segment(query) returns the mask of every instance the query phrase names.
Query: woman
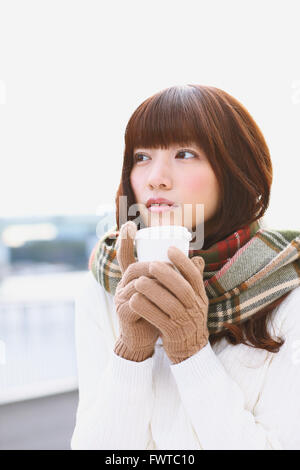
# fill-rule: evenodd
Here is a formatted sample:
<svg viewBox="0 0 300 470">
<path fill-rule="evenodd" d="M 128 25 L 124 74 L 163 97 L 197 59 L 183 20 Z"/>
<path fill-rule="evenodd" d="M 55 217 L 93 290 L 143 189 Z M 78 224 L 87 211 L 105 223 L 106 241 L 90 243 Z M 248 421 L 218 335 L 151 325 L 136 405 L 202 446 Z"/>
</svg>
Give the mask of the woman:
<svg viewBox="0 0 300 470">
<path fill-rule="evenodd" d="M 121 181 L 116 198 L 116 226 L 101 238 L 92 252 L 85 285 L 76 300 L 76 339 L 79 382 L 79 403 L 75 428 L 71 443 L 72 449 L 300 449 L 300 366 L 299 361 L 300 315 L 300 232 L 262 229 L 261 220 L 268 206 L 272 181 L 272 166 L 268 147 L 259 128 L 242 104 L 222 90 L 210 86 L 189 85 L 166 88 L 143 102 L 132 115 L 126 128 L 124 157 Z M 204 225 L 204 244 L 191 243 L 188 257 L 175 247 L 169 247 L 168 256 L 178 270 L 163 262 L 137 262 L 134 238 L 138 227 L 165 224 L 163 218 L 167 213 L 171 224 L 183 225 L 191 232 Z M 146 207 L 150 198 L 164 198 L 177 204 L 166 211 Z M 204 220 L 195 207 L 204 204 Z M 182 217 L 183 210 L 190 204 L 193 208 Z"/>
</svg>

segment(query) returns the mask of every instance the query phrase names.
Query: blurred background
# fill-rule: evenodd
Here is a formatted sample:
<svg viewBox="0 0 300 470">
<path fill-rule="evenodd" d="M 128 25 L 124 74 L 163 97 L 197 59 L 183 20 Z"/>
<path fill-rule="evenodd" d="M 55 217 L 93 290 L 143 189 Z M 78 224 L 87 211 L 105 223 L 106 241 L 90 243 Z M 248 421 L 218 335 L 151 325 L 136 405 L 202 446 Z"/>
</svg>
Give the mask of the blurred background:
<svg viewBox="0 0 300 470">
<path fill-rule="evenodd" d="M 78 400 L 76 358 L 74 338 L 74 297 L 86 272 L 90 253 L 98 238 L 115 223 L 114 201 L 121 174 L 125 126 L 132 113 L 141 102 L 163 88 L 174 85 L 198 83 L 222 88 L 242 102 L 254 118 L 264 134 L 272 155 L 274 175 L 270 206 L 264 220 L 265 226 L 277 229 L 300 229 L 299 212 L 297 205 L 300 162 L 299 126 L 300 122 L 299 6 L 298 0 L 217 1 L 135 0 L 108 2 L 92 0 L 51 0 L 0 0 L 0 149 L 1 163 L 0 206 L 0 449 L 69 449 Z"/>
</svg>

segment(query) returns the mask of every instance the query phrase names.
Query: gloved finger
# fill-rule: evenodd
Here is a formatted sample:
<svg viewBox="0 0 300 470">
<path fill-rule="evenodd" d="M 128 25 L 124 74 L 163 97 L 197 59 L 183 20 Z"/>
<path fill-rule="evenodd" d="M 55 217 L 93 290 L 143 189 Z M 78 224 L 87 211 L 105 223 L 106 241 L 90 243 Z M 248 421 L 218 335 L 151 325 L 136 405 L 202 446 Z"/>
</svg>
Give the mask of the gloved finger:
<svg viewBox="0 0 300 470">
<path fill-rule="evenodd" d="M 117 313 L 119 317 L 119 320 L 123 323 L 131 324 L 136 322 L 138 321 L 140 317 L 137 312 L 130 308 L 129 303 L 130 302 L 125 302 L 123 303 L 118 305 L 117 309 Z"/>
<path fill-rule="evenodd" d="M 160 330 L 164 334 L 165 332 L 169 332 L 169 336 L 173 334 L 173 330 L 170 324 L 170 319 L 168 315 L 164 313 L 142 294 L 137 292 L 130 298 L 129 305 L 132 310 L 139 314 L 139 316 L 143 318 Z"/>
<path fill-rule="evenodd" d="M 207 301 L 207 296 L 204 282 L 203 277 L 203 273 L 205 266 L 205 262 L 203 258 L 199 256 L 194 256 L 191 260 L 198 270 L 200 274 L 200 278 L 198 288 L 198 293 L 204 303 L 205 302 Z"/>
<path fill-rule="evenodd" d="M 169 316 L 171 320 L 176 321 L 183 321 L 187 319 L 186 309 L 180 301 L 170 292 L 157 281 L 143 276 L 135 281 L 135 287 L 138 292 L 144 295 L 148 299 L 163 312 Z"/>
<path fill-rule="evenodd" d="M 205 263 L 204 259 L 200 256 L 195 256 L 191 258 L 192 263 L 193 263 L 202 276 L 203 278 L 204 267 L 205 269 Z"/>
<path fill-rule="evenodd" d="M 137 228 L 136 224 L 132 221 L 129 221 L 124 224 L 121 227 L 119 235 L 119 243 L 117 251 L 117 258 L 122 274 L 124 273 L 130 264 L 135 263 L 134 248 L 134 241 Z"/>
<path fill-rule="evenodd" d="M 170 265 L 164 262 L 159 261 L 155 261 L 150 263 L 149 272 L 164 286 L 187 308 L 191 308 L 195 301 L 195 293 L 191 285 L 184 279 L 182 275 L 173 269 L 172 269 Z"/>
<path fill-rule="evenodd" d="M 153 277 L 154 276 L 150 274 L 149 269 L 150 262 L 136 262 L 129 265 L 122 278 L 123 283 L 123 287 L 124 286 L 130 282 L 131 280 L 136 279 L 143 275 L 151 277 Z"/>
<path fill-rule="evenodd" d="M 121 287 L 122 288 L 117 287 L 117 289 L 115 293 L 115 297 L 114 297 L 117 301 L 118 303 L 128 301 L 132 295 L 136 292 L 135 288 L 134 283 L 136 279 L 134 279 L 131 281 L 126 285 Z"/>
<path fill-rule="evenodd" d="M 185 255 L 180 249 L 175 246 L 170 246 L 168 250 L 168 255 L 169 259 L 173 262 L 175 266 L 182 275 L 190 284 L 197 294 L 199 295 L 201 291 L 202 277 L 195 265 L 190 258 Z"/>
<path fill-rule="evenodd" d="M 133 278 L 128 284 L 122 288 L 122 290 L 119 295 L 119 298 L 124 301 L 128 301 L 132 296 L 135 292 L 136 294 L 135 281 L 139 278 Z"/>
</svg>

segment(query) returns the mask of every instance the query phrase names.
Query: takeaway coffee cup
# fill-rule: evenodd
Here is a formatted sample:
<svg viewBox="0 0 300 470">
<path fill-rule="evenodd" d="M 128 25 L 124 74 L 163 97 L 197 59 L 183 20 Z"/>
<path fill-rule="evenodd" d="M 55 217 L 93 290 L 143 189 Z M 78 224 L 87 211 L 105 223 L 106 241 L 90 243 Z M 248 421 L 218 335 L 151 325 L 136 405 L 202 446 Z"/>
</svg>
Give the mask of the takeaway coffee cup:
<svg viewBox="0 0 300 470">
<path fill-rule="evenodd" d="M 189 243 L 192 238 L 192 235 L 186 227 L 175 225 L 166 225 L 164 226 L 157 226 L 141 229 L 136 232 L 135 242 L 138 261 L 146 262 L 155 261 L 163 261 L 172 264 L 171 260 L 168 257 L 167 251 L 170 246 L 177 246 L 187 257 L 189 252 Z"/>
</svg>

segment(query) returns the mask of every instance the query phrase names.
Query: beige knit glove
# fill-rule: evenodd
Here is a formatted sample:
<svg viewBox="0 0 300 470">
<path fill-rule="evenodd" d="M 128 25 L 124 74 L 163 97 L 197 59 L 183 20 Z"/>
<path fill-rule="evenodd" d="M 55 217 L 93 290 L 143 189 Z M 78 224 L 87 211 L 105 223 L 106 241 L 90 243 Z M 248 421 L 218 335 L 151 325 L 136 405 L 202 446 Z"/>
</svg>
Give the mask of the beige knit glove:
<svg viewBox="0 0 300 470">
<path fill-rule="evenodd" d="M 137 313 L 130 308 L 129 303 L 132 296 L 136 291 L 134 287 L 134 283 L 139 277 L 143 275 L 153 279 L 153 277 L 149 271 L 150 262 L 136 262 L 134 255 L 134 241 L 137 228 L 135 222 L 129 221 L 121 226 L 119 237 L 119 246 L 117 249 L 117 258 L 122 274 L 122 278 L 117 286 L 114 298 L 115 305 L 119 320 L 120 328 L 120 335 L 115 344 L 114 351 L 116 354 L 128 360 L 139 362 L 144 360 L 152 356 L 154 351 L 156 341 L 160 333 L 155 326 L 145 320 Z"/>
<path fill-rule="evenodd" d="M 160 329 L 164 348 L 168 356 L 173 363 L 179 363 L 195 354 L 208 343 L 209 334 L 207 326 L 207 320 L 209 301 L 204 287 L 203 278 L 204 261 L 202 257 L 196 256 L 190 259 L 180 250 L 173 245 L 168 251 L 168 257 L 178 269 L 179 273 L 170 264 L 159 261 L 151 262 L 149 270 L 155 279 L 143 275 L 133 283 L 137 292 L 131 298 L 129 302 L 130 307 L 150 323 Z"/>
</svg>

